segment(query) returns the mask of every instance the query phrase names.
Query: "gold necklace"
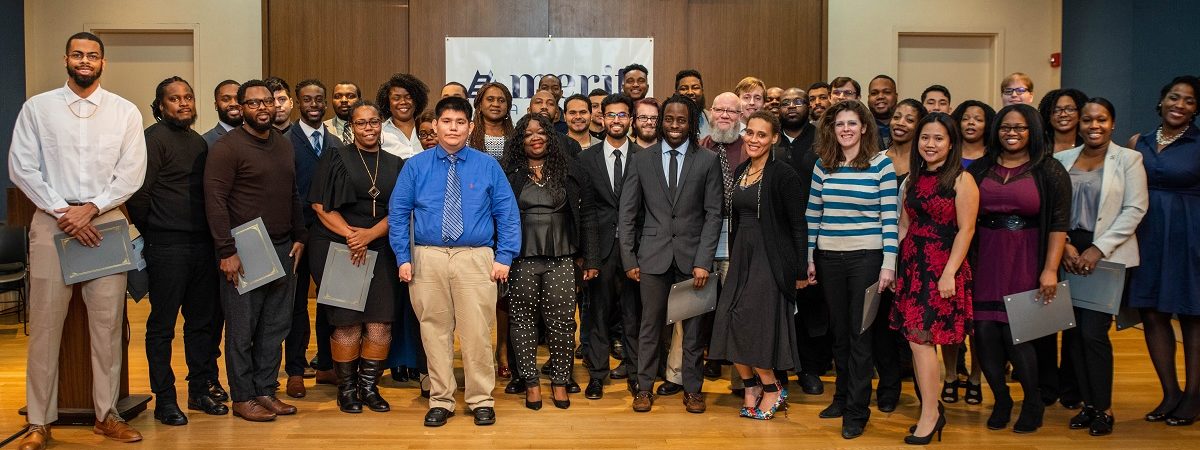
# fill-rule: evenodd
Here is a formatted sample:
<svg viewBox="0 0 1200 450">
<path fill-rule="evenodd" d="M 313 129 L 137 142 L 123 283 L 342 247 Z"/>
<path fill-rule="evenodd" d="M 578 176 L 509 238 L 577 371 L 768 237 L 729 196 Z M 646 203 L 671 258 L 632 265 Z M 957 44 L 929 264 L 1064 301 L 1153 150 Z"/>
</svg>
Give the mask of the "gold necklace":
<svg viewBox="0 0 1200 450">
<path fill-rule="evenodd" d="M 376 183 L 379 171 L 379 160 L 381 159 L 378 154 L 376 155 L 375 168 L 374 174 L 372 175 L 371 171 L 365 160 L 362 150 L 356 147 L 357 153 L 364 166 L 370 181 L 371 185 L 367 193 L 372 199 L 372 218 L 376 218 L 376 212 L 377 198 L 382 192 L 377 188 Z"/>
<path fill-rule="evenodd" d="M 83 98 L 67 105 L 68 110 L 76 117 L 82 119 L 87 119 L 93 116 L 98 112 L 99 107 L 98 103 L 92 113 L 86 116 L 82 116 L 73 109 L 72 105 L 85 101 Z"/>
</svg>

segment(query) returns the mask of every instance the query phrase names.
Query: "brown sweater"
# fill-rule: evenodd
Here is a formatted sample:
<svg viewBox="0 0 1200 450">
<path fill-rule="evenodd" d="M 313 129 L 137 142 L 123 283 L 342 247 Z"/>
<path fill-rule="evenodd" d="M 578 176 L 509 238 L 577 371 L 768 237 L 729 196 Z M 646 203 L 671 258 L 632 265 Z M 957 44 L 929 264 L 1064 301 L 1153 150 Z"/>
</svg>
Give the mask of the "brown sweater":
<svg viewBox="0 0 1200 450">
<path fill-rule="evenodd" d="M 290 241 L 305 242 L 306 236 L 300 201 L 295 184 L 294 152 L 288 139 L 273 130 L 265 140 L 255 137 L 242 127 L 238 127 L 216 142 L 209 151 L 204 178 L 205 205 L 209 225 L 219 257 L 224 259 L 237 253 L 230 229 L 257 218 L 261 217 L 273 242 L 278 245 Z"/>
</svg>

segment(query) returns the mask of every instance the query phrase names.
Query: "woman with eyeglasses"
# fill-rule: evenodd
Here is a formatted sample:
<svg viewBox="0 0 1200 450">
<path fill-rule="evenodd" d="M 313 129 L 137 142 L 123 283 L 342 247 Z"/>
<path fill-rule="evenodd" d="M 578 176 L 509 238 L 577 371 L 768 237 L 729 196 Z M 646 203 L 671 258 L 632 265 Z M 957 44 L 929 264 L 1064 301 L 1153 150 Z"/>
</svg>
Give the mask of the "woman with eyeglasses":
<svg viewBox="0 0 1200 450">
<path fill-rule="evenodd" d="M 590 179 L 581 165 L 561 148 L 551 121 L 540 114 L 528 114 L 518 121 L 500 162 L 506 173 L 521 212 L 521 251 L 512 264 L 509 298 L 512 343 L 526 391 L 525 407 L 535 410 L 541 409 L 540 374 L 536 365 L 539 315 L 546 326 L 553 405 L 561 409 L 569 408 L 568 387 L 573 359 L 575 323 L 575 258 L 584 258 L 583 281 L 595 279 L 599 268 L 598 243 Z"/>
<path fill-rule="evenodd" d="M 1138 241 L 1134 233 L 1146 213 L 1149 202 L 1143 158 L 1140 153 L 1113 143 L 1111 139 L 1116 117 L 1113 105 L 1105 98 L 1092 98 L 1081 103 L 1079 133 L 1084 145 L 1053 155 L 1068 169 L 1072 184 L 1073 198 L 1069 232 L 1062 266 L 1068 272 L 1086 276 L 1093 274 L 1099 260 L 1120 263 L 1127 269 L 1139 265 Z M 1075 306 L 1076 327 L 1064 332 L 1063 349 L 1075 362 L 1075 376 L 1083 404 L 1081 411 L 1069 421 L 1069 429 L 1088 429 L 1092 437 L 1111 434 L 1114 423 L 1112 407 L 1113 369 L 1113 351 L 1108 332 L 1112 322 L 1112 315 Z"/>
<path fill-rule="evenodd" d="M 1034 87 L 1032 79 L 1024 73 L 1020 72 L 1014 72 L 1006 77 L 1000 84 L 1003 106 L 1007 106 L 1015 104 L 1032 104 L 1034 100 Z"/>
<path fill-rule="evenodd" d="M 1080 111 L 1087 100 L 1087 96 L 1078 89 L 1053 89 L 1040 100 L 1038 107 L 1043 121 L 1047 126 L 1047 138 L 1053 145 L 1053 151 L 1056 153 L 1077 147 L 1084 142 L 1079 133 Z"/>
<path fill-rule="evenodd" d="M 1040 298 L 1047 302 L 1055 298 L 1058 279 L 1058 271 L 1069 225 L 1071 202 L 1071 181 L 1065 169 L 1052 156 L 1038 111 L 1025 103 L 1003 107 L 992 124 L 985 155 L 967 168 L 978 184 L 980 200 L 975 246 L 973 307 L 975 324 L 975 351 L 995 400 L 992 412 L 987 421 L 987 428 L 995 430 L 1006 428 L 1011 418 L 1013 403 L 1005 377 L 1006 362 L 1010 362 L 1019 379 L 1024 395 L 1020 415 L 1012 430 L 1018 433 L 1032 433 L 1041 426 L 1045 405 L 1041 399 L 1035 350 L 1030 342 L 1014 344 L 1003 299 L 1006 295 L 1038 289 Z"/>
<path fill-rule="evenodd" d="M 333 256 L 359 267 L 367 261 L 367 251 L 378 252 L 363 311 L 334 306 L 318 305 L 327 309 L 329 321 L 335 328 L 330 338 L 333 363 L 338 380 L 337 404 L 342 412 L 361 413 L 364 405 L 376 412 L 390 411 L 390 404 L 380 396 L 377 386 L 387 360 L 392 339 L 392 326 L 398 308 L 408 306 L 406 302 L 398 302 L 399 280 L 395 273 L 396 261 L 388 241 L 387 211 L 389 198 L 403 163 L 402 159 L 381 150 L 380 139 L 382 122 L 379 110 L 372 104 L 362 102 L 351 109 L 353 142 L 333 152 L 327 152 L 319 162 L 308 198 L 319 219 L 309 243 L 311 273 L 319 286 L 326 271 L 326 261 L 333 243 L 346 245 L 348 252 L 335 252 Z"/>
<path fill-rule="evenodd" d="M 1130 284 L 1129 307 L 1139 308 L 1144 327 L 1146 344 L 1163 392 L 1163 399 L 1155 409 L 1145 415 L 1145 420 L 1152 422 L 1164 421 L 1169 426 L 1191 425 L 1200 413 L 1200 240 L 1200 169 L 1200 130 L 1196 128 L 1197 104 L 1200 93 L 1200 79 L 1194 76 L 1181 76 L 1162 87 L 1156 109 L 1161 121 L 1156 130 L 1136 135 L 1129 142 L 1142 155 L 1147 177 L 1149 196 L 1148 211 L 1137 232 L 1140 252 L 1140 266 L 1133 272 Z M 1176 365 L 1176 338 L 1171 316 L 1177 316 L 1181 328 L 1185 368 L 1185 387 L 1180 389 Z"/>
</svg>

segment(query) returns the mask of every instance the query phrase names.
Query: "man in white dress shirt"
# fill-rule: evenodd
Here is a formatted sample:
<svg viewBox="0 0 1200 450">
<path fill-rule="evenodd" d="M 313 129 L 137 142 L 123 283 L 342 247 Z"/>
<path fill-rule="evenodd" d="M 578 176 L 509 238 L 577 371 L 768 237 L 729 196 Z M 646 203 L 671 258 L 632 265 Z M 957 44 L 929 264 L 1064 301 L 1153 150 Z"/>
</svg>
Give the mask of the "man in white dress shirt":
<svg viewBox="0 0 1200 450">
<path fill-rule="evenodd" d="M 82 32 L 68 38 L 64 60 L 69 77 L 65 86 L 32 97 L 23 105 L 14 129 L 9 160 L 9 176 L 38 209 L 30 225 L 30 330 L 26 384 L 29 428 L 18 447 L 23 450 L 43 449 L 50 437 L 48 425 L 57 420 L 59 357 L 62 331 L 73 287 L 64 284 L 53 235 L 63 232 L 94 248 L 99 245 L 101 237 L 95 225 L 125 218 L 118 207 L 140 188 L 146 172 L 146 149 L 140 113 L 134 104 L 101 88 L 98 82 L 105 62 L 103 42 L 94 34 Z M 116 408 L 122 361 L 122 321 L 125 303 L 126 274 L 122 273 L 82 282 L 82 293 L 88 312 L 96 433 L 118 442 L 140 441 L 142 436 L 119 417 Z"/>
</svg>

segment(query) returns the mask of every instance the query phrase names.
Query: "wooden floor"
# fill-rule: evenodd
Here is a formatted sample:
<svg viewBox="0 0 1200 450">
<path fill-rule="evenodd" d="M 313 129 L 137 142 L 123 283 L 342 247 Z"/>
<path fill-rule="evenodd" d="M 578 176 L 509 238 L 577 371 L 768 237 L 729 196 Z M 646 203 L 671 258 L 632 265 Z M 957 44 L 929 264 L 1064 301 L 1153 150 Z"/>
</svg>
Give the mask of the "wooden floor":
<svg viewBox="0 0 1200 450">
<path fill-rule="evenodd" d="M 253 448 L 426 448 L 449 449 L 474 448 L 847 448 L 902 448 L 902 439 L 919 412 L 910 381 L 906 382 L 900 408 L 890 415 L 874 410 L 865 435 L 851 442 L 840 438 L 840 419 L 820 420 L 816 413 L 830 402 L 834 379 L 825 377 L 826 395 L 806 396 L 793 384 L 790 416 L 766 422 L 738 418 L 739 399 L 728 394 L 728 381 L 707 380 L 704 388 L 708 395 L 708 413 L 698 415 L 685 413 L 679 395 L 659 398 L 651 413 L 632 413 L 623 380 L 606 386 L 605 398 L 594 402 L 574 394 L 570 410 L 556 410 L 548 401 L 541 411 L 525 410 L 521 396 L 505 395 L 499 382 L 496 391 L 497 425 L 477 428 L 462 412 L 442 428 L 425 428 L 421 422 L 427 407 L 413 383 L 398 384 L 388 378 L 381 390 L 394 409 L 389 413 L 344 414 L 337 410 L 332 386 L 310 387 L 307 398 L 292 401 L 301 412 L 269 423 L 251 423 L 233 417 L 189 414 L 190 425 L 172 428 L 155 422 L 149 409 L 130 423 L 146 436 L 141 444 L 117 444 L 92 434 L 90 427 L 56 427 L 52 448 L 103 447 L 116 448 Z M 1141 417 L 1160 401 L 1160 392 L 1146 353 L 1141 330 L 1133 329 L 1113 334 L 1116 361 L 1115 414 L 1117 421 L 1114 435 L 1097 439 L 1065 425 L 1074 412 L 1057 406 L 1046 409 L 1045 426 L 1033 435 L 1016 435 L 1011 430 L 989 431 L 984 425 L 992 401 L 986 392 L 984 405 L 953 404 L 946 407 L 948 423 L 942 444 L 951 448 L 1109 448 L 1197 448 L 1200 426 L 1174 428 L 1145 422 Z M 8 316 L 0 324 L 0 439 L 18 431 L 25 423 L 17 411 L 24 403 L 26 338 Z M 128 303 L 133 339 L 130 345 L 131 393 L 149 393 L 146 361 L 144 355 L 144 324 L 150 305 Z M 182 341 L 176 338 L 174 363 L 180 394 L 186 391 Z M 585 369 L 576 364 L 576 378 L 582 382 L 588 379 Z M 1021 399 L 1019 386 L 1013 383 L 1014 397 Z"/>
</svg>

